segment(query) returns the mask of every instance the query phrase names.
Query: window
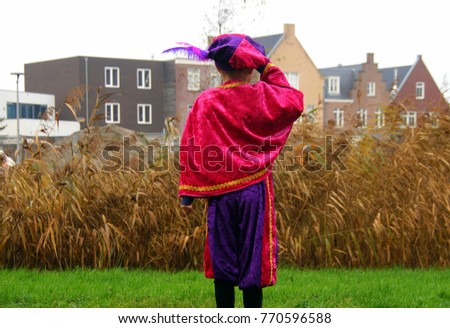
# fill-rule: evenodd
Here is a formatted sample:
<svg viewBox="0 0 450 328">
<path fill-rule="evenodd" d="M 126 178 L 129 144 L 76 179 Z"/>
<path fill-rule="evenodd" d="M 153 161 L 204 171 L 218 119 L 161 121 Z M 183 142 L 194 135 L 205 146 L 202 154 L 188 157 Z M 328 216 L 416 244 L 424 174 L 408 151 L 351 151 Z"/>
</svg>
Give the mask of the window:
<svg viewBox="0 0 450 328">
<path fill-rule="evenodd" d="M 152 105 L 150 104 L 138 104 L 138 124 L 152 124 Z"/>
<path fill-rule="evenodd" d="M 376 83 L 374 82 L 368 82 L 367 87 L 367 96 L 369 96 L 374 97 L 376 94 Z"/>
<path fill-rule="evenodd" d="M 308 105 L 307 107 L 306 114 L 307 122 L 313 123 L 315 122 L 316 112 L 315 106 L 311 105 Z"/>
<path fill-rule="evenodd" d="M 40 119 L 45 111 L 46 111 L 47 107 L 46 105 L 30 104 L 20 103 L 20 118 L 29 119 Z M 7 103 L 7 119 L 16 119 L 17 117 L 17 110 L 16 112 L 17 104 L 15 103 Z"/>
<path fill-rule="evenodd" d="M 417 113 L 412 111 L 409 111 L 402 114 L 404 122 L 404 126 L 412 128 L 415 128 L 417 124 Z"/>
<path fill-rule="evenodd" d="M 17 118 L 16 109 L 17 104 L 13 103 L 7 103 L 7 119 L 15 119 Z"/>
<path fill-rule="evenodd" d="M 295 72 L 284 72 L 285 76 L 289 83 L 293 88 L 299 89 L 300 87 L 299 78 L 299 74 Z"/>
<path fill-rule="evenodd" d="M 425 83 L 423 82 L 417 82 L 416 85 L 416 99 L 424 99 L 425 97 Z"/>
<path fill-rule="evenodd" d="M 199 91 L 200 89 L 200 69 L 198 68 L 188 68 L 188 91 Z"/>
<path fill-rule="evenodd" d="M 439 122 L 438 113 L 434 112 L 430 112 L 429 114 L 429 118 L 431 125 L 432 128 L 438 128 L 439 126 Z"/>
<path fill-rule="evenodd" d="M 367 126 L 368 116 L 367 109 L 361 109 L 358 111 L 359 121 L 359 127 L 364 128 L 368 127 Z"/>
<path fill-rule="evenodd" d="M 340 94 L 340 77 L 336 77 L 330 76 L 332 77 L 328 77 L 328 93 L 331 94 Z"/>
<path fill-rule="evenodd" d="M 338 108 L 337 107 L 334 111 L 334 117 L 335 123 L 337 128 L 343 128 L 344 126 L 344 112 L 342 109 Z"/>
<path fill-rule="evenodd" d="M 115 67 L 105 67 L 105 87 L 115 88 L 119 88 L 120 87 L 120 83 L 119 68 Z"/>
<path fill-rule="evenodd" d="M 105 106 L 105 122 L 108 123 L 120 123 L 120 104 L 118 103 L 106 103 Z"/>
<path fill-rule="evenodd" d="M 138 69 L 137 72 L 137 85 L 138 89 L 151 89 L 151 70 L 149 69 Z"/>
<path fill-rule="evenodd" d="M 385 116 L 382 110 L 381 109 L 377 109 L 375 112 L 375 127 L 378 128 L 382 128 L 385 124 Z"/>
<path fill-rule="evenodd" d="M 212 88 L 220 86 L 222 83 L 221 77 L 219 73 L 215 72 L 212 72 L 210 76 L 210 87 Z"/>
</svg>

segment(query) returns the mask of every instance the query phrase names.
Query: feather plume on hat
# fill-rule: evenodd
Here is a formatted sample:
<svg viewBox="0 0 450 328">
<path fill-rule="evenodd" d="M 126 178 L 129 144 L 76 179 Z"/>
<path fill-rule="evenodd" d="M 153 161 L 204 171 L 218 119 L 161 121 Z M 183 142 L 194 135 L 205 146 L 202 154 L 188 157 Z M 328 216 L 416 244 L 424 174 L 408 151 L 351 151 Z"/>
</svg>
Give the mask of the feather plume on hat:
<svg viewBox="0 0 450 328">
<path fill-rule="evenodd" d="M 180 42 L 176 43 L 180 46 L 176 47 L 167 49 L 162 52 L 163 54 L 170 53 L 186 55 L 189 59 L 193 59 L 203 61 L 210 60 L 209 56 L 208 58 L 209 53 L 208 51 L 201 49 L 192 45 L 188 43 Z"/>
<path fill-rule="evenodd" d="M 242 34 L 223 34 L 213 39 L 212 43 L 207 50 L 203 50 L 188 43 L 178 42 L 178 46 L 163 51 L 163 53 L 170 53 L 181 54 L 191 59 L 202 61 L 213 60 L 217 67 L 225 71 L 232 71 L 247 68 L 259 69 L 268 63 L 269 61 L 265 54 L 265 50 L 263 46 L 255 41 L 249 36 Z"/>
</svg>

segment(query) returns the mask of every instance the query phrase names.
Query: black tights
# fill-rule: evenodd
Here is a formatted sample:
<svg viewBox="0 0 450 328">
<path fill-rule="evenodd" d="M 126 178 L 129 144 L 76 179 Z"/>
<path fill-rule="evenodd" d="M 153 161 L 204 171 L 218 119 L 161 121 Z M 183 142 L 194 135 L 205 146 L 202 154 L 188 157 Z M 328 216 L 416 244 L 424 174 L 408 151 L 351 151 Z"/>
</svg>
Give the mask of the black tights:
<svg viewBox="0 0 450 328">
<path fill-rule="evenodd" d="M 217 308 L 234 308 L 235 302 L 235 297 L 234 284 L 231 282 L 216 279 L 214 282 L 215 288 L 215 292 L 216 304 Z M 246 289 L 243 289 L 243 300 L 245 308 L 262 308 L 262 301 L 263 297 L 262 288 L 250 288 Z"/>
</svg>

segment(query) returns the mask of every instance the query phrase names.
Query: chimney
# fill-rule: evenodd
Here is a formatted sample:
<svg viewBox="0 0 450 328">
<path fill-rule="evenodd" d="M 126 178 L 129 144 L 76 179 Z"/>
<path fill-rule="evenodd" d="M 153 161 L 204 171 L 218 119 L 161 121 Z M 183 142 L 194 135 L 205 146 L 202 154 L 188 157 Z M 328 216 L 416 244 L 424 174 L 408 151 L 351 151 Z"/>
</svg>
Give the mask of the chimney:
<svg viewBox="0 0 450 328">
<path fill-rule="evenodd" d="M 367 64 L 374 64 L 374 54 L 372 53 L 367 53 Z"/>
<path fill-rule="evenodd" d="M 284 24 L 284 33 L 287 39 L 295 38 L 295 24 Z"/>
</svg>

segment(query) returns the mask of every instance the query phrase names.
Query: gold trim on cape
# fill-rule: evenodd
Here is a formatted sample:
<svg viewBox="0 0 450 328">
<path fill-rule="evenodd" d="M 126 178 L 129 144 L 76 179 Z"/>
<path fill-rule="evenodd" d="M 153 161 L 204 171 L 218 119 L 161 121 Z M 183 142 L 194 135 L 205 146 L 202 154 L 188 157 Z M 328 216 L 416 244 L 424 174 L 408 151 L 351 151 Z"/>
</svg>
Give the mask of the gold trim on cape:
<svg viewBox="0 0 450 328">
<path fill-rule="evenodd" d="M 241 81 L 232 83 L 228 84 L 225 84 L 218 86 L 218 88 L 225 89 L 237 87 L 244 84 L 247 84 L 247 82 Z"/>
<path fill-rule="evenodd" d="M 253 180 L 260 177 L 265 174 L 268 170 L 267 168 L 249 176 L 224 183 L 219 184 L 210 186 L 200 186 L 184 185 L 180 185 L 179 190 L 199 191 L 197 192 L 212 191 L 222 189 L 223 189 Z"/>
</svg>

